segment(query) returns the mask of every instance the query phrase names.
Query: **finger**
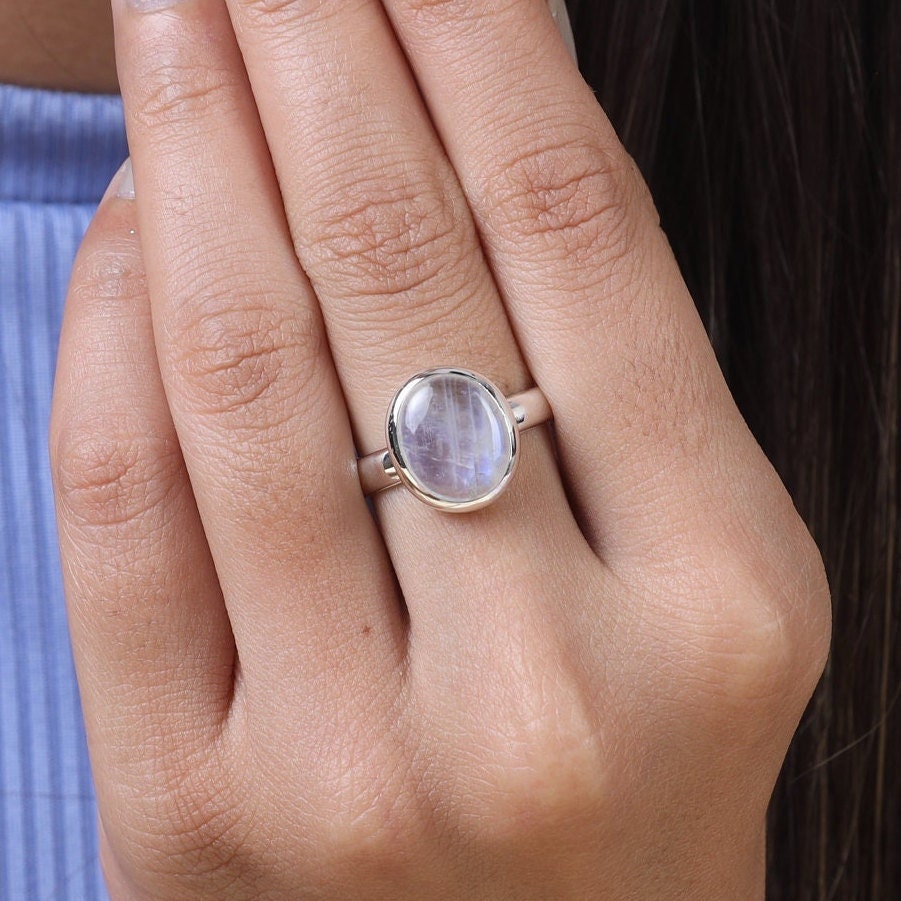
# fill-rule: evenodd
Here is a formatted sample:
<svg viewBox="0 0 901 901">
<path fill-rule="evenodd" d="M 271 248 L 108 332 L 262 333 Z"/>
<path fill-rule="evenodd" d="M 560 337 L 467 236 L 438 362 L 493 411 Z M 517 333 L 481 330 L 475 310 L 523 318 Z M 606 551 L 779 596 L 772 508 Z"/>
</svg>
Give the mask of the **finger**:
<svg viewBox="0 0 901 901">
<path fill-rule="evenodd" d="M 561 456 L 571 495 L 594 547 L 610 559 L 618 553 L 642 559 L 660 550 L 674 534 L 684 535 L 691 524 L 722 531 L 724 509 L 735 519 L 731 485 L 747 483 L 750 471 L 762 475 L 771 499 L 784 507 L 784 498 L 736 411 L 640 177 L 566 51 L 543 0 L 504 3 L 385 0 L 386 7 L 412 65 L 437 128 L 460 179 L 527 361 L 552 403 Z"/>
<path fill-rule="evenodd" d="M 421 103 L 414 80 L 378 1 L 346 4 L 273 3 L 268 0 L 233 0 L 229 6 L 274 160 L 299 257 L 316 290 L 360 450 L 372 453 L 385 445 L 385 413 L 393 393 L 415 372 L 437 366 L 460 365 L 486 375 L 508 393 L 530 387 L 531 378 L 516 344 L 456 177 Z M 573 542 L 582 542 L 563 494 L 547 435 L 537 430 L 523 435 L 523 464 L 509 492 L 490 509 L 459 517 L 437 514 L 403 491 L 393 490 L 377 497 L 380 521 L 410 612 L 414 631 L 419 618 L 430 641 L 451 634 L 468 644 L 473 634 L 485 635 L 481 608 L 486 572 L 493 570 L 500 586 L 521 584 L 523 555 L 529 555 L 531 567 L 555 569 Z M 497 602 L 520 617 L 521 592 L 500 589 Z"/>
<path fill-rule="evenodd" d="M 293 251 L 267 149 L 225 8 L 214 0 L 190 0 L 164 9 L 115 5 L 117 54 L 140 205 L 139 209 L 161 373 L 233 627 L 247 691 L 259 690 L 252 709 L 263 714 L 273 704 L 282 712 L 287 696 L 271 687 L 292 685 L 291 704 L 305 706 L 320 721 L 323 704 L 366 705 L 385 687 L 404 646 L 403 624 L 390 566 L 355 479 L 352 437 L 314 296 Z M 362 671 L 365 690 L 348 692 L 347 682 L 359 683 Z"/>
<path fill-rule="evenodd" d="M 267 0 L 240 0 L 231 4 L 232 17 L 273 156 L 298 253 L 320 299 L 334 355 L 360 440 L 368 452 L 383 444 L 386 403 L 406 375 L 438 363 L 465 361 L 499 380 L 503 388 L 519 392 L 531 384 L 478 247 L 477 238 L 454 175 L 416 94 L 415 85 L 378 0 L 347 4 L 274 4 Z"/>
<path fill-rule="evenodd" d="M 101 781 L 160 753 L 183 758 L 209 743 L 230 707 L 236 659 L 232 633 L 159 377 L 133 199 L 117 196 L 114 187 L 101 204 L 82 244 L 72 277 L 61 337 L 51 424 L 51 446 L 60 542 L 72 639 L 95 770 Z M 142 760 L 130 760 L 135 748 L 143 748 Z"/>
</svg>

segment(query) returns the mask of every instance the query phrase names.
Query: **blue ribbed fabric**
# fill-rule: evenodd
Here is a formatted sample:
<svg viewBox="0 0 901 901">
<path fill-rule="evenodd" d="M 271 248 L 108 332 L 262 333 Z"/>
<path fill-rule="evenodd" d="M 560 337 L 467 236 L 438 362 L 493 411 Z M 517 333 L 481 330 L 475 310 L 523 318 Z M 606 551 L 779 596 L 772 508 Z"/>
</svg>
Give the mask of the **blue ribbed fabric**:
<svg viewBox="0 0 901 901">
<path fill-rule="evenodd" d="M 0 85 L 0 900 L 11 901 L 93 901 L 107 898 L 98 866 L 94 800 L 64 609 L 47 455 L 47 427 L 55 356 L 66 286 L 74 255 L 95 207 L 113 173 L 127 154 L 121 103 L 118 98 L 49 92 Z"/>
</svg>

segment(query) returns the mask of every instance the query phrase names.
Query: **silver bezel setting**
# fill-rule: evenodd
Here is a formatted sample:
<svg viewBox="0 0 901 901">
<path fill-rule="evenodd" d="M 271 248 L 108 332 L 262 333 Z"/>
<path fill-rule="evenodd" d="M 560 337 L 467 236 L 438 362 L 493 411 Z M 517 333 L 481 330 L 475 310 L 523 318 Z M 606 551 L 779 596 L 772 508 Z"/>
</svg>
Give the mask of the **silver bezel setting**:
<svg viewBox="0 0 901 901">
<path fill-rule="evenodd" d="M 389 406 L 386 419 L 387 450 L 399 481 L 418 498 L 431 506 L 446 512 L 469 512 L 481 509 L 490 504 L 505 491 L 517 467 L 519 455 L 519 425 L 508 400 L 490 380 L 474 372 L 457 367 L 434 368 L 417 374 L 410 379 L 398 390 Z M 497 485 L 488 493 L 469 501 L 453 501 L 436 495 L 420 482 L 415 473 L 409 469 L 399 445 L 395 412 L 404 405 L 410 395 L 419 387 L 422 382 L 434 377 L 448 375 L 462 377 L 474 382 L 489 395 L 503 416 L 511 449 L 505 472 Z"/>
</svg>

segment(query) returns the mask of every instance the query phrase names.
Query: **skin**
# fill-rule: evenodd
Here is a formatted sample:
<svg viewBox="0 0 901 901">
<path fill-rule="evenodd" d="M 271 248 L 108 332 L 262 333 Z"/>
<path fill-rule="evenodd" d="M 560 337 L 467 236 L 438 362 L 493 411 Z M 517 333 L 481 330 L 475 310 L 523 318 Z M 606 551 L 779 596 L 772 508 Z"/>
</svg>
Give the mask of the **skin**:
<svg viewBox="0 0 901 901">
<path fill-rule="evenodd" d="M 827 658 L 830 601 L 819 555 L 788 496 L 737 412 L 639 175 L 569 56 L 543 1 L 358 0 L 352 3 L 193 0 L 146 12 L 115 1 L 116 42 L 137 199 L 108 192 L 85 240 L 72 277 L 60 352 L 50 439 L 67 599 L 98 796 L 104 869 L 114 899 L 761 898 L 766 806 L 790 739 Z M 374 518 L 360 492 L 354 458 L 384 446 L 383 415 L 394 389 L 415 371 L 452 362 L 484 373 L 509 394 L 539 383 L 554 407 L 556 452 L 543 428 L 523 435 L 523 462 L 509 491 L 490 508 L 457 517 L 429 509 L 400 488 L 376 496 Z"/>
</svg>

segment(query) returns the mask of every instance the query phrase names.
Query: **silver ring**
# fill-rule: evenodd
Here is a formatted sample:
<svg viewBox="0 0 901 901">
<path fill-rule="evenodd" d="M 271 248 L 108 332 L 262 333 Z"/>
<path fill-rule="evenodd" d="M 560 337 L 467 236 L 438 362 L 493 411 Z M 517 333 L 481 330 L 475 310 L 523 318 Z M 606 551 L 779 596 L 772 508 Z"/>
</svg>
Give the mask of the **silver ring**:
<svg viewBox="0 0 901 901">
<path fill-rule="evenodd" d="M 520 432 L 548 421 L 553 417 L 548 401 L 538 387 L 506 398 L 488 378 L 461 368 L 452 367 L 427 370 L 412 377 L 396 393 L 388 409 L 386 420 L 386 447 L 357 461 L 362 490 L 366 496 L 398 484 L 403 485 L 422 501 L 445 512 L 475 511 L 493 502 L 508 486 L 519 462 Z"/>
</svg>

